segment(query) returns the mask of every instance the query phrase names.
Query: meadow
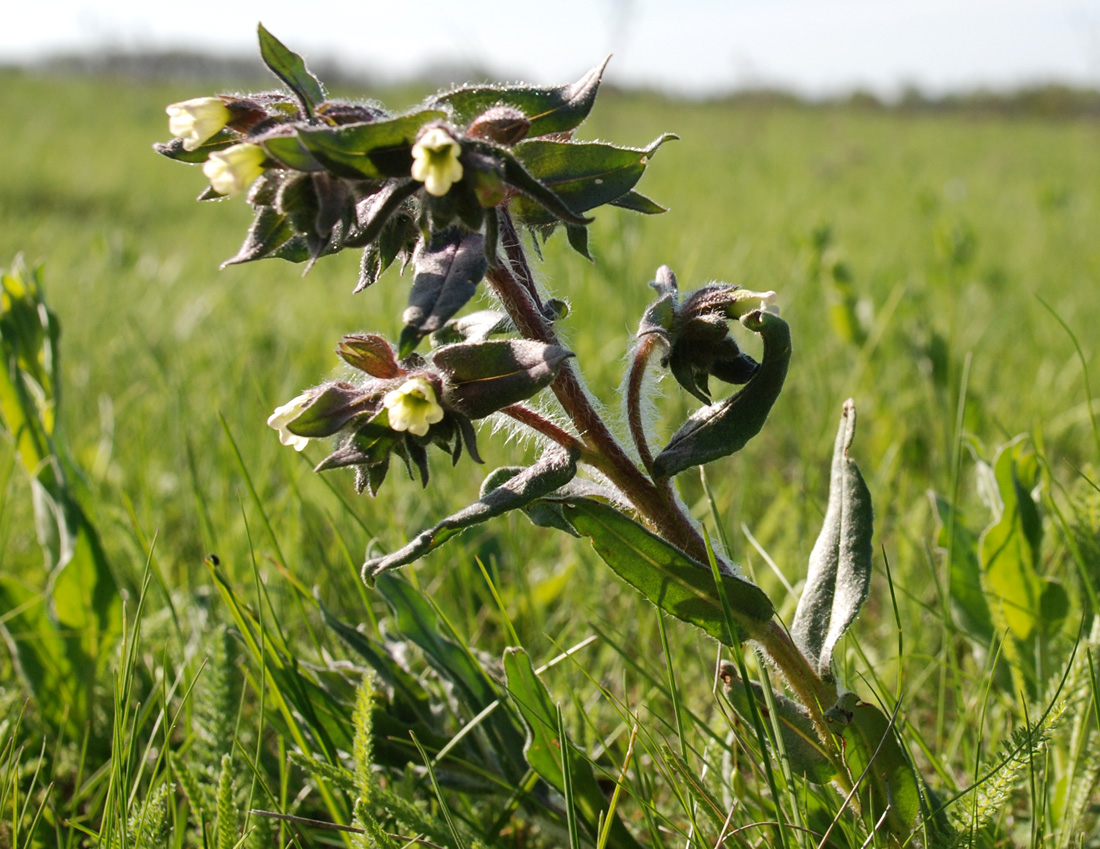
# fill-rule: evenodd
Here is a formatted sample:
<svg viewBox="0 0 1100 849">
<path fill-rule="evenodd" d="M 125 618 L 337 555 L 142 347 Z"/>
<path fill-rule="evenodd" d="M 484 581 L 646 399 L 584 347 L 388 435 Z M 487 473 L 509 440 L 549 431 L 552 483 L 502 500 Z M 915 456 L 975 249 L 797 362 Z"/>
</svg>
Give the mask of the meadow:
<svg viewBox="0 0 1100 849">
<path fill-rule="evenodd" d="M 345 332 L 398 333 L 409 282 L 392 269 L 368 291 L 353 295 L 359 262 L 350 253 L 321 259 L 312 270 L 275 260 L 218 270 L 237 250 L 251 218 L 243 200 L 195 204 L 206 183 L 200 171 L 156 156 L 151 145 L 167 137 L 164 105 L 218 88 L 3 73 L 6 128 L 0 136 L 0 268 L 41 265 L 45 298 L 61 326 L 57 444 L 122 606 L 100 639 L 84 697 L 71 699 L 26 666 L 27 651 L 47 639 L 29 627 L 53 605 L 29 487 L 11 438 L 0 441 L 0 575 L 27 603 L 0 613 L 0 846 L 402 845 L 413 836 L 448 845 L 524 846 L 593 845 L 556 794 L 477 735 L 514 739 L 497 672 L 506 646 L 523 646 L 550 692 L 569 736 L 591 762 L 626 828 L 646 845 L 861 845 L 849 814 L 823 839 L 842 798 L 790 775 L 766 781 L 759 741 L 733 717 L 715 680 L 717 643 L 653 608 L 603 566 L 588 544 L 509 515 L 472 530 L 376 590 L 359 581 L 363 556 L 391 550 L 476 496 L 484 470 L 435 462 L 428 489 L 394 471 L 378 499 L 355 495 L 350 472 L 312 473 L 320 451 L 289 452 L 263 422 L 278 403 L 341 372 L 332 348 Z M 778 103 L 693 103 L 605 90 L 581 134 L 642 147 L 666 130 L 681 136 L 656 152 L 640 189 L 670 210 L 655 217 L 602 208 L 591 230 L 592 264 L 573 255 L 561 234 L 548 239 L 537 274 L 572 307 L 561 328 L 596 397 L 617 414 L 624 359 L 659 265 L 670 264 L 685 289 L 720 280 L 776 292 L 795 347 L 788 382 L 763 432 L 736 456 L 678 480 L 683 500 L 790 620 L 825 505 L 835 424 L 846 397 L 860 410 L 854 451 L 876 509 L 875 568 L 867 610 L 842 644 L 837 661 L 853 691 L 894 711 L 907 752 L 944 803 L 980 799 L 990 815 L 960 845 L 1098 845 L 1094 787 L 1100 774 L 1093 631 L 1100 566 L 1100 441 L 1088 378 L 1100 371 L 1100 160 L 1098 123 L 926 114 Z M 1015 491 L 1038 516 L 1036 575 L 1065 591 L 1042 612 L 1029 691 L 1007 670 L 1001 633 L 985 642 L 951 595 L 958 563 L 977 557 L 978 535 L 1001 518 L 994 464 L 1004 445 L 1019 458 Z M 380 831 L 366 836 L 247 813 L 255 808 L 348 826 L 368 784 Z M 485 470 L 533 456 L 534 445 L 481 426 Z M 697 404 L 668 380 L 658 401 L 666 434 Z M 366 92 L 398 108 L 415 101 L 409 92 Z M 356 688 L 369 667 L 377 675 L 373 703 Z M 619 778 L 636 723 L 636 752 Z M 634 839 L 602 828 L 610 846 Z"/>
</svg>

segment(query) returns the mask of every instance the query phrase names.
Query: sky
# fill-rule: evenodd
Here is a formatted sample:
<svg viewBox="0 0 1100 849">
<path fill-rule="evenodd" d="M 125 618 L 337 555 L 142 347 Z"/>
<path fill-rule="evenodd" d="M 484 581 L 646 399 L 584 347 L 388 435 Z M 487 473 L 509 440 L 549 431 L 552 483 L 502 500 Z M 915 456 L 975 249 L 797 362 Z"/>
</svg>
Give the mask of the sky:
<svg viewBox="0 0 1100 849">
<path fill-rule="evenodd" d="M 309 61 L 337 60 L 349 68 L 391 78 L 408 76 L 430 64 L 476 66 L 500 79 L 550 85 L 574 79 L 609 53 L 614 54 L 604 81 L 626 86 L 642 85 L 699 96 L 743 87 L 778 86 L 812 97 L 863 89 L 887 97 L 912 84 L 931 94 L 985 87 L 999 89 L 1055 81 L 1100 88 L 1100 0 L 653 0 L 395 0 L 241 2 L 237 0 L 187 0 L 177 3 L 101 0 L 95 4 L 76 0 L 9 1 L 0 16 L 0 63 L 23 62 L 63 52 L 176 48 L 254 56 L 257 21 Z"/>
</svg>

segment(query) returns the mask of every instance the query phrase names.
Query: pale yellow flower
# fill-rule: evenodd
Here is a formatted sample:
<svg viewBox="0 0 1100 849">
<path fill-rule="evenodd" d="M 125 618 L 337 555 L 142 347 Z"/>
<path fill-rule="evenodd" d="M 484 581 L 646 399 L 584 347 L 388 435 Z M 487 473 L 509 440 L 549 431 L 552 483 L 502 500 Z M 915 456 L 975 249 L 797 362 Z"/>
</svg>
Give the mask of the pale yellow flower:
<svg viewBox="0 0 1100 849">
<path fill-rule="evenodd" d="M 202 97 L 171 104 L 165 108 L 170 119 L 169 128 L 172 135 L 183 139 L 184 150 L 192 151 L 223 129 L 233 116 L 222 99 L 215 97 Z"/>
<path fill-rule="evenodd" d="M 744 315 L 757 309 L 774 314 L 779 315 L 779 308 L 776 304 L 778 294 L 774 291 L 759 292 L 746 289 L 738 289 L 733 294 L 734 300 L 726 312 L 730 317 L 739 319 Z"/>
<path fill-rule="evenodd" d="M 280 442 L 284 445 L 292 447 L 297 451 L 302 451 L 309 442 L 309 438 L 292 433 L 289 429 L 289 425 L 301 414 L 312 398 L 311 393 L 302 393 L 287 403 L 277 408 L 267 420 L 267 425 L 278 431 Z"/>
<path fill-rule="evenodd" d="M 257 145 L 242 142 L 211 154 L 203 166 L 203 171 L 210 181 L 213 189 L 220 194 L 230 196 L 236 195 L 247 189 L 253 181 L 263 174 L 266 155 L 265 151 Z"/>
<path fill-rule="evenodd" d="M 434 390 L 429 381 L 421 377 L 415 377 L 408 380 L 397 389 L 389 392 L 383 397 L 383 403 L 388 412 L 389 424 L 392 429 L 399 432 L 407 431 L 418 436 L 426 435 L 431 425 L 443 420 L 444 412 L 437 402 Z"/>
<path fill-rule="evenodd" d="M 463 178 L 463 167 L 459 160 L 461 149 L 460 145 L 447 131 L 440 127 L 433 127 L 423 134 L 411 150 L 414 160 L 410 175 L 416 180 L 424 183 L 428 193 L 438 197 L 447 194 L 453 184 Z"/>
</svg>

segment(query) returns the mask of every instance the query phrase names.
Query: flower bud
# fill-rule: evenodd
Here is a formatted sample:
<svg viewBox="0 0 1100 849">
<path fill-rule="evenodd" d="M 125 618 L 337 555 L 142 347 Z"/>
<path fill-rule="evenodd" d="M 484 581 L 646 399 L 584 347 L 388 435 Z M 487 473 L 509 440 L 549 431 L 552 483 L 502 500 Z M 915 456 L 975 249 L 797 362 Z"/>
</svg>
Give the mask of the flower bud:
<svg viewBox="0 0 1100 849">
<path fill-rule="evenodd" d="M 495 340 L 450 345 L 437 349 L 431 356 L 432 364 L 443 374 L 443 400 L 446 405 L 471 419 L 483 418 L 507 406 L 525 400 L 552 383 L 565 360 L 575 354 L 560 347 L 529 340 Z"/>
<path fill-rule="evenodd" d="M 531 125 L 530 120 L 517 109 L 505 106 L 496 106 L 489 109 L 473 120 L 468 127 L 466 132 L 469 137 L 481 139 L 507 146 L 513 146 L 526 137 Z"/>
<path fill-rule="evenodd" d="M 221 195 L 234 196 L 242 192 L 264 173 L 264 164 L 267 157 L 265 151 L 257 145 L 246 143 L 240 143 L 210 154 L 203 166 L 203 171 L 211 183 L 212 188 Z"/>
<path fill-rule="evenodd" d="M 169 130 L 173 136 L 183 139 L 183 148 L 188 151 L 193 151 L 225 127 L 234 116 L 223 100 L 217 97 L 201 97 L 171 104 L 165 108 L 169 118 Z"/>
<path fill-rule="evenodd" d="M 463 178 L 463 167 L 459 160 L 461 146 L 443 127 L 435 126 L 428 129 L 414 145 L 411 152 L 414 160 L 411 170 L 413 179 L 424 183 L 428 193 L 438 198 L 446 195 L 454 183 Z"/>
</svg>

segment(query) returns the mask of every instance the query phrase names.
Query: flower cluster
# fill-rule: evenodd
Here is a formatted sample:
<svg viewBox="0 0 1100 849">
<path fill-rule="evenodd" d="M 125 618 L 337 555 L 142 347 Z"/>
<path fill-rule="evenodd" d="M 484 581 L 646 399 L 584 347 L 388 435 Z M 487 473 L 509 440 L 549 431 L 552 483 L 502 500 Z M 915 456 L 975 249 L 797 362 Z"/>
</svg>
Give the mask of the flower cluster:
<svg viewBox="0 0 1100 849">
<path fill-rule="evenodd" d="M 372 334 L 354 334 L 343 338 L 336 353 L 362 377 L 358 382 L 336 381 L 308 390 L 274 411 L 267 424 L 278 431 L 281 443 L 302 451 L 311 439 L 336 437 L 336 448 L 317 466 L 318 471 L 351 465 L 357 472 L 357 488 L 376 494 L 386 476 L 392 454 L 397 454 L 405 463 L 411 477 L 416 470 L 425 485 L 428 479 L 427 448 L 433 444 L 445 450 L 456 464 L 464 448 L 480 463 L 472 422 L 529 397 L 551 383 L 571 353 L 558 347 L 525 340 L 488 340 L 439 346 L 426 358 L 415 354 L 400 360 L 386 339 Z"/>
<path fill-rule="evenodd" d="M 195 98 L 167 106 L 172 141 L 155 146 L 160 154 L 200 166 L 211 183 L 202 200 L 245 195 L 257 215 L 243 246 L 227 265 L 274 257 L 305 263 L 350 247 L 364 250 L 358 290 L 371 285 L 394 261 L 412 265 L 418 278 L 435 275 L 442 256 L 459 251 L 468 255 L 475 244 L 484 261 L 463 263 L 461 286 L 445 280 L 449 292 L 424 324 L 413 323 L 402 344 L 402 354 L 464 307 L 496 256 L 502 230 L 516 224 L 547 232 L 564 224 L 571 245 L 587 255 L 587 211 L 609 203 L 647 214 L 664 210 L 633 189 L 665 135 L 644 149 L 574 141 L 573 134 L 593 106 L 603 68 L 597 66 L 575 83 L 556 87 L 463 87 L 435 95 L 411 111 L 393 114 L 374 104 L 331 100 L 303 61 L 260 27 L 262 59 L 289 90 Z"/>
</svg>

